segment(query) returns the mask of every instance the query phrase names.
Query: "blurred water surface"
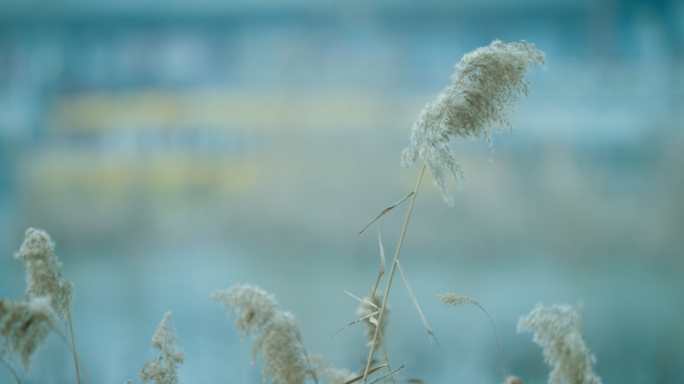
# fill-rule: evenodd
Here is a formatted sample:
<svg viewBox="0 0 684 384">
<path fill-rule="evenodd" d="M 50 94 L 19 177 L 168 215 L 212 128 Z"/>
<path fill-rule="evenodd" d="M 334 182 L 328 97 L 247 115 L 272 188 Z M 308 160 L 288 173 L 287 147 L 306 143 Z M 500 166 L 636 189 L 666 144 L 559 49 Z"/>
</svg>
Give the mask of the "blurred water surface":
<svg viewBox="0 0 684 384">
<path fill-rule="evenodd" d="M 322 353 L 336 366 L 359 370 L 367 353 L 360 324 L 330 337 L 354 319 L 356 304 L 343 290 L 363 296 L 375 280 L 379 263 L 378 231 L 389 258 L 394 253 L 407 205 L 395 209 L 360 236 L 355 233 L 380 211 L 413 189 L 418 170 L 402 171 L 399 159 L 419 110 L 443 89 L 462 54 L 496 40 L 528 40 L 547 53 L 547 68 L 531 71 L 532 94 L 518 103 L 513 132 L 495 137 L 493 143 L 462 141 L 453 147 L 468 176 L 450 209 L 427 177 L 421 187 L 402 253 L 403 267 L 444 352 L 431 345 L 400 279 L 392 290 L 387 344 L 393 366 L 406 365 L 402 375 L 434 382 L 494 383 L 502 381 L 489 321 L 477 308 L 442 308 L 434 295 L 451 291 L 477 298 L 496 322 L 507 371 L 531 382 L 545 383 L 548 371 L 530 334 L 516 334 L 517 319 L 539 304 L 586 304 L 582 326 L 588 344 L 597 356 L 597 371 L 605 382 L 678 383 L 684 381 L 683 275 L 684 189 L 684 60 L 684 8 L 676 1 L 444 2 L 241 2 L 145 2 L 9 2 L 0 4 L 0 255 L 0 297 L 22 299 L 25 287 L 22 265 L 12 258 L 29 226 L 45 229 L 56 243 L 64 274 L 75 283 L 74 322 L 78 350 L 95 383 L 121 383 L 137 377 L 143 362 L 154 357 L 149 340 L 164 313 L 169 309 L 187 358 L 180 371 L 181 383 L 259 383 L 259 363 L 251 365 L 251 342 L 241 340 L 217 302 L 205 300 L 213 290 L 252 282 L 275 294 L 281 307 L 297 315 L 309 354 Z M 55 336 L 38 353 L 26 384 L 75 382 L 68 351 Z M 0 368 L 0 382 L 12 382 L 11 374 Z"/>
</svg>

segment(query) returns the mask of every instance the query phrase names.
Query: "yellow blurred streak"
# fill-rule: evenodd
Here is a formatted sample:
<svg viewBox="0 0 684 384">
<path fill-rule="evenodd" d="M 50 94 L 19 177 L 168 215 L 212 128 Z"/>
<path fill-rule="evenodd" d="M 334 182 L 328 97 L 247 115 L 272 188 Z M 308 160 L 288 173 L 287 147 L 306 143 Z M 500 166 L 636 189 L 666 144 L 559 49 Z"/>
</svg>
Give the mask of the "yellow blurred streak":
<svg viewBox="0 0 684 384">
<path fill-rule="evenodd" d="M 51 114 L 48 118 L 48 125 L 55 133 L 84 132 L 132 128 L 179 128 L 209 126 L 224 127 L 230 129 L 249 129 L 257 132 L 288 131 L 296 132 L 322 129 L 336 130 L 363 129 L 367 127 L 384 128 L 406 126 L 415 116 L 420 107 L 409 109 L 411 116 L 406 116 L 405 104 L 386 95 L 351 91 L 327 93 L 298 91 L 294 92 L 271 91 L 267 92 L 209 91 L 174 92 L 162 90 L 144 90 L 125 93 L 110 93 L 96 92 L 58 97 L 54 102 Z M 423 101 L 410 104 L 422 105 Z"/>
<path fill-rule="evenodd" d="M 70 148 L 44 151 L 31 157 L 26 163 L 28 172 L 24 173 L 24 181 L 30 189 L 39 193 L 43 191 L 53 198 L 70 195 L 105 200 L 127 199 L 133 194 L 139 194 L 172 198 L 186 196 L 192 194 L 202 198 L 231 195 L 244 193 L 254 187 L 258 180 L 257 165 L 247 156 L 225 155 L 227 156 L 208 155 L 204 156 L 180 151 L 156 153 L 142 158 L 136 158 L 113 154 L 103 154 L 94 150 L 77 150 Z"/>
</svg>

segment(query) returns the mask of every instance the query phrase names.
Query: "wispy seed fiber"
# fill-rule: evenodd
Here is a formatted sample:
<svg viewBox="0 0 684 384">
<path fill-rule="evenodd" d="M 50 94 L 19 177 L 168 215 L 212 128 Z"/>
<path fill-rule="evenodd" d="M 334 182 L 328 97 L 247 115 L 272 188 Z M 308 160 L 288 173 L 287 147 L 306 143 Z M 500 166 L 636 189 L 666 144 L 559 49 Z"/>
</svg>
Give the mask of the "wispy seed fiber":
<svg viewBox="0 0 684 384">
<path fill-rule="evenodd" d="M 545 62 L 544 53 L 534 48 L 533 44 L 522 41 L 506 43 L 496 40 L 488 46 L 480 48 L 465 55 L 455 67 L 456 71 L 452 77 L 452 84 L 443 91 L 436 100 L 426 105 L 414 125 L 411 135 L 411 144 L 402 152 L 402 163 L 407 168 L 418 160 L 422 161 L 433 176 L 433 180 L 447 203 L 452 204 L 452 199 L 446 186 L 446 173 L 450 174 L 456 183 L 460 184 L 464 177 L 462 166 L 457 162 L 449 146 L 452 137 L 461 137 L 474 139 L 483 138 L 491 140 L 491 127 L 513 129 L 507 114 L 513 111 L 515 102 L 519 95 L 529 95 L 530 82 L 524 78 L 531 67 Z"/>
</svg>

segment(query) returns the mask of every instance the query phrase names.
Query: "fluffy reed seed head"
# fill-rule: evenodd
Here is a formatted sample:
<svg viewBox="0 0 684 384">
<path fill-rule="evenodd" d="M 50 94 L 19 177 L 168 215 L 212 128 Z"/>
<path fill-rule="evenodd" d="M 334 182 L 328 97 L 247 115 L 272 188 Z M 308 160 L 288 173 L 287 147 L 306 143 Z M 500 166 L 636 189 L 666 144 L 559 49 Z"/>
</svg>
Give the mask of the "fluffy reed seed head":
<svg viewBox="0 0 684 384">
<path fill-rule="evenodd" d="M 413 127 L 410 145 L 402 152 L 402 164 L 407 168 L 419 159 L 424 162 L 433 177 L 434 183 L 442 193 L 444 199 L 450 206 L 453 202 L 446 185 L 446 174 L 450 173 L 457 186 L 464 178 L 463 168 L 456 160 L 449 146 L 451 137 L 484 138 L 491 142 L 491 128 L 495 127 L 513 129 L 507 114 L 513 111 L 515 102 L 519 95 L 529 96 L 530 82 L 524 78 L 530 68 L 536 65 L 545 63 L 544 53 L 534 48 L 533 44 L 522 41 L 506 43 L 496 40 L 489 45 L 466 54 L 455 67 L 456 71 L 452 77 L 452 84 L 443 91 L 434 102 L 430 102 L 425 106 Z"/>
<path fill-rule="evenodd" d="M 370 316 L 362 321 L 366 324 L 366 330 L 365 335 L 367 340 L 367 346 L 371 346 L 375 337 L 376 328 L 378 325 L 378 320 L 379 314 L 371 315 L 374 313 L 378 312 L 382 304 L 383 295 L 377 290 L 371 299 L 370 295 L 364 298 L 357 308 L 355 314 L 359 319 Z M 382 320 L 382 321 L 379 325 L 379 336 L 376 341 L 376 346 L 380 344 L 384 337 L 389 311 L 386 307 Z"/>
<path fill-rule="evenodd" d="M 478 303 L 475 299 L 455 294 L 456 293 L 449 293 L 445 294 L 436 295 L 445 306 L 457 306 L 463 304 L 469 304 L 478 305 Z"/>
<path fill-rule="evenodd" d="M 548 379 L 549 384 L 601 384 L 601 378 L 594 373 L 595 358 L 586 345 L 581 334 L 579 319 L 575 310 L 570 305 L 556 305 L 549 307 L 539 304 L 528 316 L 519 318 L 518 332 L 528 331 L 534 333 L 533 339 L 543 350 L 544 360 L 552 369 Z"/>
<path fill-rule="evenodd" d="M 209 298 L 219 300 L 223 308 L 229 310 L 229 316 L 236 314 L 236 327 L 241 334 L 252 337 L 255 342 L 252 353 L 253 360 L 258 355 L 262 355 L 265 360 L 262 370 L 264 382 L 272 375 L 271 382 L 281 384 L 302 384 L 311 372 L 297 321 L 291 313 L 280 310 L 277 305 L 274 296 L 257 287 L 249 285 L 236 285 L 230 288 L 213 293 Z"/>
<path fill-rule="evenodd" d="M 339 369 L 331 367 L 323 355 L 312 355 L 308 358 L 312 369 L 320 383 L 321 382 L 331 384 L 343 384 L 355 377 L 348 369 Z"/>
<path fill-rule="evenodd" d="M 32 297 L 28 302 L 23 301 L 17 302 L 5 299 L 0 299 L 0 356 L 7 356 L 9 361 L 17 361 L 22 364 L 26 373 L 28 373 L 33 355 L 39 346 L 45 342 L 53 326 L 55 319 L 55 314 L 50 303 L 50 296 Z"/>
<path fill-rule="evenodd" d="M 54 253 L 54 244 L 46 232 L 31 227 L 26 231 L 24 241 L 19 251 L 13 256 L 24 263 L 26 270 L 26 278 L 28 286 L 26 293 L 27 301 L 37 297 L 50 296 L 52 308 L 63 322 L 67 319 L 72 298 L 73 285 L 67 280 L 63 278 L 60 269 L 61 265 Z"/>
<path fill-rule="evenodd" d="M 249 285 L 236 285 L 231 288 L 214 292 L 209 299 L 216 299 L 220 301 L 221 306 L 229 311 L 228 317 L 236 314 L 236 327 L 240 333 L 246 336 L 261 332 L 266 326 L 280 310 L 278 307 L 274 297 L 258 287 Z"/>
<path fill-rule="evenodd" d="M 295 316 L 288 312 L 278 312 L 270 324 L 259 338 L 255 340 L 254 354 L 261 354 L 265 360 L 262 372 L 265 381 L 272 374 L 272 383 L 284 383 L 288 384 L 303 383 L 306 377 L 309 367 L 301 340 L 301 334 Z"/>
<path fill-rule="evenodd" d="M 175 327 L 168 322 L 173 312 L 167 312 L 158 326 L 152 338 L 152 345 L 154 349 L 161 351 L 161 355 L 157 356 L 150 362 L 145 362 L 140 373 L 140 377 L 141 381 L 146 382 L 154 381 L 155 384 L 178 384 L 177 366 L 183 363 L 185 356 L 183 350 L 176 347 L 176 342 L 178 338 L 175 332 Z"/>
</svg>

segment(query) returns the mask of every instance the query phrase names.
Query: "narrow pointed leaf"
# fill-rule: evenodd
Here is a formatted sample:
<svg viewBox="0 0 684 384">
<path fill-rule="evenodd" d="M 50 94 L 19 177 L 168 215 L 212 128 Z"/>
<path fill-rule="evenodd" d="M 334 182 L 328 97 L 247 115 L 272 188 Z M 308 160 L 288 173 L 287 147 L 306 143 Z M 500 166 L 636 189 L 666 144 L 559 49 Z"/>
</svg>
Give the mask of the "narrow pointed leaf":
<svg viewBox="0 0 684 384">
<path fill-rule="evenodd" d="M 360 303 L 367 304 L 378 310 L 380 310 L 380 308 L 376 305 L 368 300 L 366 299 L 362 299 L 356 296 L 345 290 L 344 292 L 348 295 L 360 302 Z"/>
<path fill-rule="evenodd" d="M 377 289 L 380 282 L 380 280 L 384 273 L 386 268 L 386 259 L 383 246 L 382 243 L 379 228 L 378 230 L 378 234 L 380 253 L 381 263 L 379 272 L 376 281 L 375 285 L 371 293 L 370 297 L 373 298 L 375 297 L 375 293 Z"/>
<path fill-rule="evenodd" d="M 357 233 L 359 234 L 363 233 L 367 228 L 381 217 L 406 200 L 414 194 L 413 190 L 405 197 L 401 200 L 394 204 L 386 208 L 379 214 L 360 231 Z"/>
<path fill-rule="evenodd" d="M 397 265 L 410 297 L 419 314 L 429 336 L 431 341 L 434 340 L 440 349 L 441 351 L 441 347 L 438 342 L 425 317 L 412 290 L 406 275 L 399 261 L 400 260 L 396 260 Z"/>
<path fill-rule="evenodd" d="M 403 365 L 398 368 L 394 370 L 371 381 L 367 384 L 373 384 L 388 377 L 393 375 L 398 372 L 404 368 L 404 366 Z"/>
<path fill-rule="evenodd" d="M 379 314 L 379 311 L 377 311 L 363 317 L 357 319 L 353 321 L 347 325 L 336 332 L 331 338 L 331 339 L 335 337 L 338 333 L 350 326 L 357 323 L 367 319 L 371 318 L 376 315 Z"/>
<path fill-rule="evenodd" d="M 362 374 L 350 380 L 345 382 L 344 384 L 351 384 L 362 379 L 364 376 L 364 374 Z M 386 366 L 388 365 L 386 364 L 384 364 L 373 368 L 368 371 L 368 375 L 372 374 L 373 373 Z"/>
</svg>

